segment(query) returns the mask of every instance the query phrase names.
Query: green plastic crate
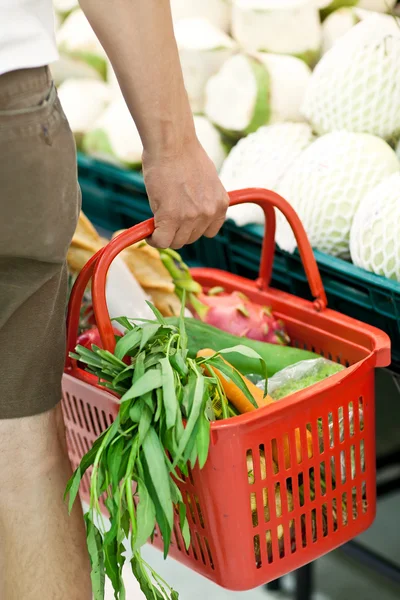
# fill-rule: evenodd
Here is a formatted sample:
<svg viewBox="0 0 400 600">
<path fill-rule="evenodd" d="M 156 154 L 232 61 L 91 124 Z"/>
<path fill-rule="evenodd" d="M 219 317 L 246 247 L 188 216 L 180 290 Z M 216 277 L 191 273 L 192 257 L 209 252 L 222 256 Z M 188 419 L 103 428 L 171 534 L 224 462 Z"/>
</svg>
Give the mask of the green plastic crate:
<svg viewBox="0 0 400 600">
<path fill-rule="evenodd" d="M 400 284 L 396 282 L 369 273 L 347 262 L 316 251 L 315 254 L 331 308 L 386 331 L 392 340 L 394 363 L 400 366 Z M 109 231 L 129 227 L 152 217 L 142 175 L 138 173 L 111 166 L 83 155 L 78 155 L 78 170 L 83 199 L 83 209 L 89 218 L 98 226 Z M 214 240 L 203 238 L 196 243 L 183 249 L 182 256 L 190 265 L 204 265 L 225 270 L 254 280 L 258 274 L 262 241 L 264 232 L 261 226 L 238 227 L 230 220 Z M 290 254 L 276 249 L 271 285 L 299 297 L 310 298 L 308 283 L 298 253 Z"/>
</svg>

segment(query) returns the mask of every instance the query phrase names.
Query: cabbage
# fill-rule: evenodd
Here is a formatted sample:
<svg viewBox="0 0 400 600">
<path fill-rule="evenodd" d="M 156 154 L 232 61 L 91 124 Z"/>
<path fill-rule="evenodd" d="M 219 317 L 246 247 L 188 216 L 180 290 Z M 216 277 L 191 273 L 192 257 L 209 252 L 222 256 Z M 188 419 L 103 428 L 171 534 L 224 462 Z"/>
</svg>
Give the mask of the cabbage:
<svg viewBox="0 0 400 600">
<path fill-rule="evenodd" d="M 293 57 L 260 53 L 255 56 L 240 54 L 234 56 L 224 63 L 219 72 L 210 79 L 206 87 L 206 97 L 205 110 L 207 117 L 231 139 L 238 139 L 257 130 L 261 126 L 274 122 L 289 120 L 303 120 L 299 110 L 301 105 L 303 96 L 311 75 L 307 66 L 300 60 Z"/>
<path fill-rule="evenodd" d="M 318 11 L 315 5 L 315 0 L 267 0 L 233 0 L 232 29 L 233 36 L 246 52 L 258 51 L 292 55 L 301 58 L 311 65 L 315 64 L 319 57 L 321 44 L 321 28 Z"/>
<path fill-rule="evenodd" d="M 360 202 L 367 192 L 387 177 L 399 170 L 399 162 L 394 151 L 382 139 L 366 134 L 343 132 L 330 133 L 318 139 L 305 150 L 286 173 L 278 187 L 278 192 L 290 202 L 302 221 L 313 247 L 323 252 L 336 256 L 347 258 L 349 253 L 350 230 L 353 218 Z M 284 250 L 293 252 L 296 247 L 296 241 L 286 221 L 278 214 L 277 223 L 277 243 Z"/>
<path fill-rule="evenodd" d="M 224 31 L 229 31 L 231 16 L 231 0 L 171 0 L 171 6 L 173 19 L 176 21 L 183 18 L 198 17 L 206 18 L 212 25 Z"/>
<path fill-rule="evenodd" d="M 273 123 L 287 121 L 299 122 L 304 120 L 300 110 L 303 98 L 311 78 L 311 70 L 303 61 L 297 58 L 290 56 L 275 54 L 260 53 L 257 56 L 267 68 L 270 80 L 270 98 L 269 98 L 271 114 L 269 123 Z"/>
<path fill-rule="evenodd" d="M 87 154 L 119 166 L 124 166 L 130 168 L 140 168 L 142 160 L 142 156 L 143 148 L 140 136 L 133 119 L 122 96 L 113 101 L 85 136 L 83 140 L 83 149 Z"/>
<path fill-rule="evenodd" d="M 303 112 L 318 134 L 322 134 L 336 130 L 343 130 L 368 133 L 389 139 L 400 133 L 400 29 L 398 21 L 390 16 L 372 13 L 339 39 L 335 44 L 321 59 L 314 71 L 304 101 Z"/>
<path fill-rule="evenodd" d="M 229 191 L 251 187 L 259 187 L 274 190 L 288 169 L 305 148 L 309 146 L 313 140 L 313 135 L 310 127 L 304 123 L 282 123 L 260 128 L 257 132 L 243 139 L 233 148 L 225 161 L 221 170 L 220 177 L 223 184 Z M 256 205 L 245 204 L 233 207 L 228 209 L 228 217 L 233 219 L 240 226 L 252 223 L 264 223 L 264 214 L 261 208 Z"/>
<path fill-rule="evenodd" d="M 99 81 L 92 79 L 69 79 L 60 85 L 58 92 L 61 104 L 69 122 L 71 129 L 74 134 L 77 146 L 81 145 L 82 139 L 103 112 L 111 100 L 111 93 L 110 89 L 103 81 Z"/>
<path fill-rule="evenodd" d="M 335 42 L 359 22 L 359 18 L 354 8 L 348 7 L 344 7 L 330 14 L 322 24 L 322 49 L 324 54 L 333 46 Z"/>
<path fill-rule="evenodd" d="M 175 36 L 177 41 L 185 84 L 193 112 L 202 112 L 204 108 L 204 96 L 206 83 L 211 76 L 215 74 L 236 49 L 236 45 L 230 37 L 216 28 L 204 18 L 189 18 L 178 21 L 175 25 Z"/>
<path fill-rule="evenodd" d="M 57 42 L 60 53 L 73 58 L 83 60 L 99 72 L 103 79 L 106 79 L 107 65 L 107 61 L 106 54 L 91 26 L 86 17 L 81 9 L 76 9 L 66 19 L 58 31 L 56 35 Z"/>
<path fill-rule="evenodd" d="M 219 171 L 226 156 L 225 148 L 222 142 L 220 133 L 219 132 L 206 117 L 197 115 L 198 116 L 194 116 L 194 122 L 197 136 L 201 144 L 218 171 Z"/>
<path fill-rule="evenodd" d="M 376 274 L 400 281 L 400 173 L 396 173 L 391 176 L 369 191 L 360 204 L 355 216 L 351 230 L 351 256 L 354 264 Z"/>
</svg>

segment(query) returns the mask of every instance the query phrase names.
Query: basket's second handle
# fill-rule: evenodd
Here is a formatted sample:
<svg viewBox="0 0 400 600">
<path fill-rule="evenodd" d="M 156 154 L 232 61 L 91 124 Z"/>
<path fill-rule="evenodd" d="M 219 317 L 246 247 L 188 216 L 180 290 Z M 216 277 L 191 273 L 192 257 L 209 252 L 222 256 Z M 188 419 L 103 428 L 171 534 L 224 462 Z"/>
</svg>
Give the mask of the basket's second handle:
<svg viewBox="0 0 400 600">
<path fill-rule="evenodd" d="M 259 279 L 259 285 L 262 290 L 266 290 L 270 284 L 275 250 L 275 214 L 273 209 L 277 208 L 285 217 L 290 225 L 296 239 L 298 248 L 314 300 L 314 304 L 317 311 L 323 310 L 327 305 L 327 298 L 314 254 L 305 230 L 299 217 L 290 204 L 282 197 L 274 192 L 260 188 L 252 188 L 230 192 L 231 205 L 246 203 L 258 204 L 263 209 L 266 216 L 266 232 L 263 243 Z M 270 210 L 274 214 L 271 219 Z"/>
</svg>

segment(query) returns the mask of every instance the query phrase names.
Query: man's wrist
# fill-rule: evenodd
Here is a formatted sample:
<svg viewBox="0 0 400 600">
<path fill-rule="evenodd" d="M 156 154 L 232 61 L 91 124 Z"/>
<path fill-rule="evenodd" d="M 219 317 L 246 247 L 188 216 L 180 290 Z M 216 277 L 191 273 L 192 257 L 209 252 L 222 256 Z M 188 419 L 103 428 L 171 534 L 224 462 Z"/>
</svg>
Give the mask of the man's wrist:
<svg viewBox="0 0 400 600">
<path fill-rule="evenodd" d="M 143 135 L 143 140 L 144 154 L 148 156 L 163 158 L 172 158 L 180 156 L 194 148 L 198 143 L 192 116 L 178 123 L 168 119 L 160 119 L 155 122 L 152 131 Z"/>
</svg>

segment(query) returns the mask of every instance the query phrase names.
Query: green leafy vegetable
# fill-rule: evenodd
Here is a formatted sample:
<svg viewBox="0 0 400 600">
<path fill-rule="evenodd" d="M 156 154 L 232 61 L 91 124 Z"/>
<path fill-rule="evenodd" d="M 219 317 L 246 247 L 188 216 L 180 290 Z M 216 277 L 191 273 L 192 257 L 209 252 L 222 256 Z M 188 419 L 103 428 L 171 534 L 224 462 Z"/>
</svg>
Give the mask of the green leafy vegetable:
<svg viewBox="0 0 400 600">
<path fill-rule="evenodd" d="M 78 345 L 73 356 L 98 378 L 99 384 L 120 395 L 120 411 L 112 425 L 104 431 L 84 457 L 68 484 L 66 492 L 70 510 L 76 498 L 83 475 L 90 469 L 90 508 L 86 517 L 87 539 L 91 563 L 94 600 L 103 600 L 106 574 L 112 583 L 115 600 L 125 600 L 122 572 L 125 561 L 125 543 L 130 533 L 133 556 L 130 566 L 147 600 L 178 600 L 178 594 L 141 558 L 140 549 L 159 530 L 164 544 L 164 556 L 168 554 L 174 527 L 179 527 L 186 547 L 190 547 L 190 531 L 185 505 L 178 484 L 182 474 L 188 475 L 188 465 L 203 467 L 207 460 L 210 443 L 210 421 L 219 418 L 213 411 L 213 398 L 218 398 L 223 405 L 222 416 L 228 417 L 228 403 L 220 384 L 211 367 L 217 368 L 238 385 L 251 400 L 251 395 L 239 375 L 217 355 L 206 360 L 188 357 L 188 341 L 183 310 L 177 324 L 169 324 L 155 308 L 151 307 L 155 315 L 155 321 L 137 321 L 123 317 L 116 320 L 127 330 L 123 337 L 116 337 L 115 355 L 93 345 L 91 350 Z M 232 354 L 251 355 L 251 359 L 262 360 L 254 351 L 238 346 L 225 351 Z M 100 507 L 103 500 L 109 513 L 110 528 L 105 530 Z M 210 368 L 205 370 L 201 367 L 206 362 Z"/>
</svg>

